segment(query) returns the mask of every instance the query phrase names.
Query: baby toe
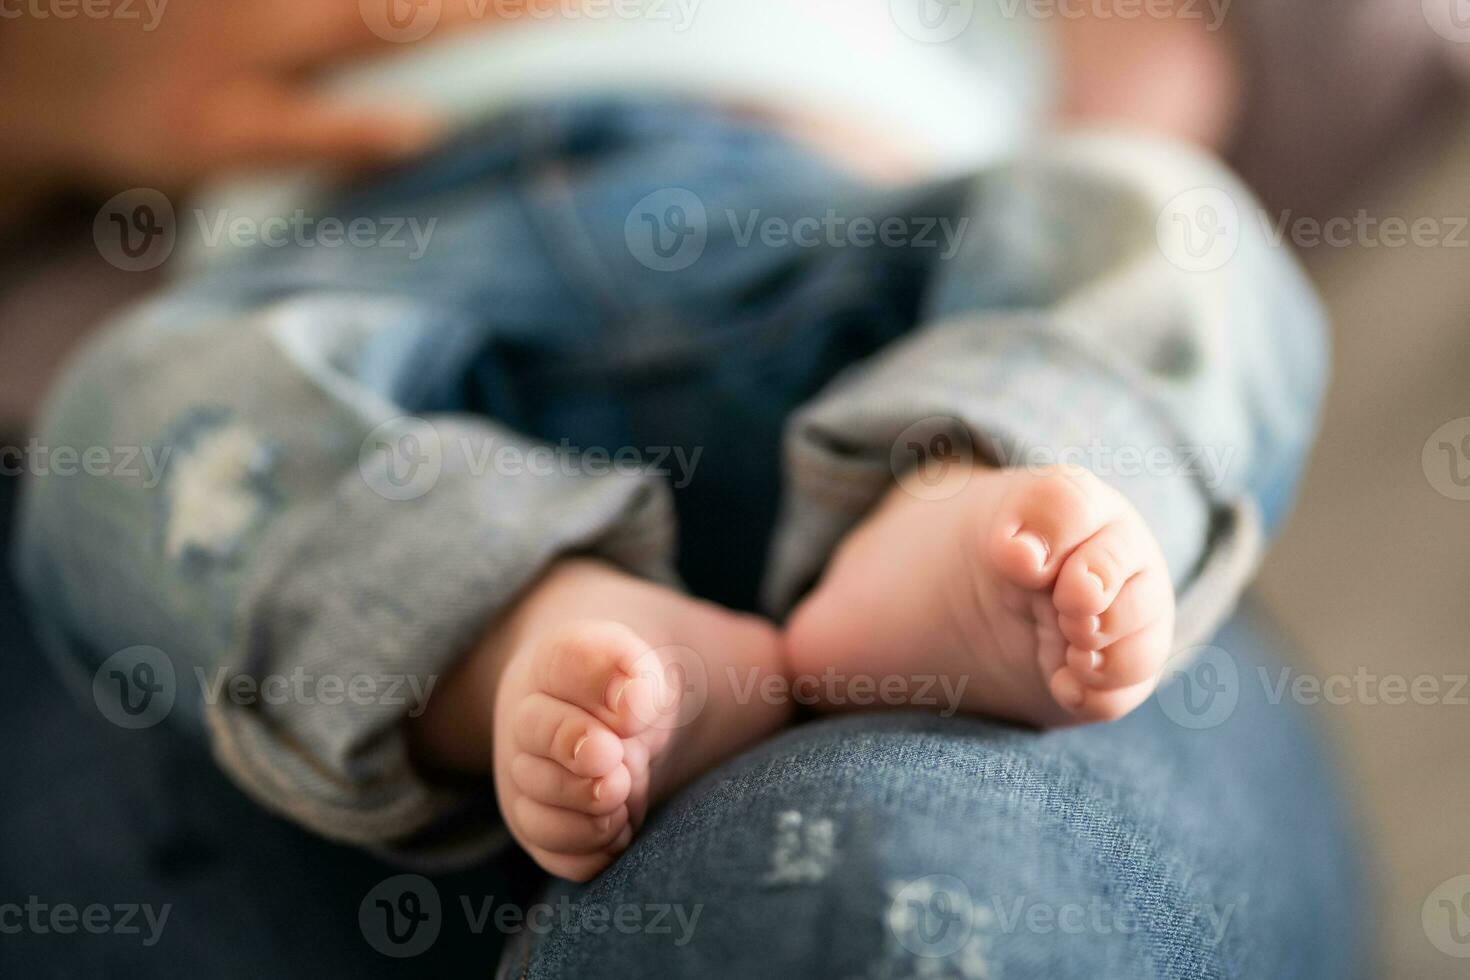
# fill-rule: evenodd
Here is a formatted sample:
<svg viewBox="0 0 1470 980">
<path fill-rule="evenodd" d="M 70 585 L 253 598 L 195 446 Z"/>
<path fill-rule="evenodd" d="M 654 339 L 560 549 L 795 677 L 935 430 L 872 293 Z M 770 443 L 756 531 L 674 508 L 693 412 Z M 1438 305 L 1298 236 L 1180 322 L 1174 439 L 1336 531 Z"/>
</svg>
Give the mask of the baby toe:
<svg viewBox="0 0 1470 980">
<path fill-rule="evenodd" d="M 1069 715 L 1075 715 L 1083 708 L 1090 693 L 1089 688 L 1079 678 L 1075 670 L 1068 665 L 1063 665 L 1049 676 L 1048 686 L 1052 697 Z"/>
<path fill-rule="evenodd" d="M 1058 626 L 1062 634 L 1071 646 L 1087 651 L 1096 650 L 1106 645 L 1102 642 L 1103 634 L 1102 618 L 1096 615 L 1072 616 L 1062 614 L 1057 617 Z"/>
<path fill-rule="evenodd" d="M 1160 568 L 1147 568 L 1129 578 L 1105 612 L 1099 617 L 1098 644 L 1094 649 L 1103 649 L 1146 628 L 1158 620 L 1170 615 L 1174 607 L 1174 594 L 1172 585 L 1166 572 Z"/>
<path fill-rule="evenodd" d="M 657 718 L 669 696 L 662 663 L 655 651 L 632 630 L 617 622 L 587 622 L 565 627 L 546 639 L 537 663 L 536 684 L 548 694 L 582 708 L 623 738 L 631 738 L 648 728 Z"/>
<path fill-rule="evenodd" d="M 594 815 L 611 814 L 626 803 L 631 787 L 631 778 L 625 765 L 619 765 L 606 776 L 592 778 L 575 775 L 554 760 L 520 752 L 511 761 L 511 777 L 518 789 L 531 798 L 547 805 Z"/>
<path fill-rule="evenodd" d="M 525 847 L 539 866 L 553 876 L 574 882 L 582 883 L 590 881 L 610 865 L 616 853 L 620 853 L 628 845 L 625 841 L 621 847 L 609 847 L 607 851 L 588 855 L 578 855 L 553 853 L 533 846 Z"/>
<path fill-rule="evenodd" d="M 995 566 L 1014 582 L 1026 588 L 1039 589 L 1050 586 L 1074 549 L 1093 535 L 1114 510 L 1112 492 L 1093 475 L 1083 470 L 1055 470 L 1022 482 L 1003 503 L 991 530 L 990 557 Z"/>
<path fill-rule="evenodd" d="M 558 854 L 586 855 L 604 851 L 617 840 L 628 823 L 628 809 L 623 805 L 610 814 L 593 815 L 548 805 L 520 795 L 512 803 L 510 817 L 521 840 L 528 845 Z"/>
<path fill-rule="evenodd" d="M 1070 668 L 1064 668 L 1053 675 L 1051 686 L 1053 697 L 1069 714 L 1075 724 L 1088 724 L 1115 721 L 1131 713 L 1149 697 L 1155 685 L 1149 683 L 1113 690 L 1100 690 L 1089 687 L 1074 675 Z"/>
<path fill-rule="evenodd" d="M 1141 567 L 1134 530 L 1122 521 L 1107 524 L 1073 551 L 1059 573 L 1053 595 L 1053 600 L 1060 614 L 1076 619 L 1099 616 L 1109 609 L 1127 582 Z"/>
<path fill-rule="evenodd" d="M 524 752 L 552 760 L 575 775 L 590 778 L 606 777 L 623 762 L 624 744 L 615 733 L 590 714 L 577 706 L 539 692 L 523 698 L 515 710 L 512 725 L 518 745 Z"/>
<path fill-rule="evenodd" d="M 1123 689 L 1142 684 L 1154 685 L 1167 661 L 1173 632 L 1172 615 L 1166 615 L 1153 623 L 1099 651 L 1068 650 L 1068 666 L 1077 673 L 1078 679 L 1087 686 L 1099 690 Z"/>
</svg>

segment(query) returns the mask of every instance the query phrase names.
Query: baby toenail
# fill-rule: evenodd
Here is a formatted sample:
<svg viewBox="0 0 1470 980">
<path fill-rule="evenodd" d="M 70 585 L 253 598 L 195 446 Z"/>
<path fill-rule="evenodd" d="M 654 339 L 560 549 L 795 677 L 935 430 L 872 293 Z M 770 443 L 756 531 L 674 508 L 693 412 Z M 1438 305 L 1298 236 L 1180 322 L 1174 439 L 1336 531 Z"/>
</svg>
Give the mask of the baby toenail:
<svg viewBox="0 0 1470 980">
<path fill-rule="evenodd" d="M 1103 657 L 1100 652 L 1075 649 L 1068 652 L 1067 663 L 1075 671 L 1082 674 L 1095 674 L 1100 670 L 1103 662 Z"/>
<path fill-rule="evenodd" d="M 624 675 L 617 675 L 610 681 L 605 699 L 609 709 L 615 713 L 619 710 L 624 695 L 631 679 Z"/>
<path fill-rule="evenodd" d="M 1106 591 L 1106 585 L 1104 580 L 1100 574 L 1094 571 L 1089 570 L 1086 575 L 1093 580 L 1101 591 Z"/>
<path fill-rule="evenodd" d="M 1090 632 L 1095 634 L 1101 631 L 1101 621 L 1099 616 L 1093 616 L 1089 618 L 1088 624 L 1088 628 Z"/>
<path fill-rule="evenodd" d="M 605 780 L 599 779 L 593 782 L 592 793 L 594 800 L 601 801 L 603 788 Z"/>
<path fill-rule="evenodd" d="M 604 832 L 610 829 L 611 823 L 611 818 L 605 816 L 596 819 L 595 825 L 599 831 Z"/>
<path fill-rule="evenodd" d="M 1049 546 L 1038 534 L 1024 530 L 1017 531 L 1013 538 L 1033 552 L 1038 557 L 1038 564 L 1044 566 L 1049 559 L 1050 551 Z"/>
<path fill-rule="evenodd" d="M 1069 674 L 1064 673 L 1054 681 L 1053 691 L 1059 703 L 1063 706 L 1074 711 L 1081 708 L 1085 701 L 1086 693 L 1079 681 Z"/>
<path fill-rule="evenodd" d="M 574 745 L 571 755 L 572 759 L 576 759 L 583 747 L 590 737 L 591 736 L 587 734 L 582 735 Z"/>
</svg>

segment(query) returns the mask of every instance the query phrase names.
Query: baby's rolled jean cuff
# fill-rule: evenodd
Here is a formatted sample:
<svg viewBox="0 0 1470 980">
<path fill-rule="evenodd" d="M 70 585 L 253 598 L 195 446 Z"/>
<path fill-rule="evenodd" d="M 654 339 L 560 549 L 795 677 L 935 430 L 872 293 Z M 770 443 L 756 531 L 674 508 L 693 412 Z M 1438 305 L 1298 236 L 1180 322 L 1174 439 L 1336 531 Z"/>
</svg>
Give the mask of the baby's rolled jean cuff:
<svg viewBox="0 0 1470 980">
<path fill-rule="evenodd" d="M 356 471 L 343 478 L 333 495 L 283 519 L 263 544 L 241 602 L 241 641 L 224 666 L 263 685 L 266 678 L 287 678 L 284 689 L 314 692 L 308 697 L 217 699 L 206 710 L 216 756 L 227 772 L 257 801 L 324 836 L 374 850 L 409 864 L 437 867 L 461 866 L 489 854 L 507 839 L 493 800 L 488 749 L 484 783 L 467 790 L 434 783 L 411 761 L 403 722 L 425 708 L 435 683 L 471 648 L 485 628 L 561 555 L 594 555 L 651 580 L 672 582 L 673 512 L 669 491 L 659 481 L 637 473 L 586 475 L 474 470 L 447 459 L 433 489 L 413 500 L 387 499 Z M 439 420 L 433 423 L 442 438 L 506 444 L 506 434 L 470 420 Z"/>
<path fill-rule="evenodd" d="M 839 543 L 905 475 L 915 440 L 927 447 L 938 435 L 958 458 L 996 467 L 1034 467 L 1072 462 L 1090 469 L 1129 498 L 1159 540 L 1178 591 L 1175 648 L 1203 643 L 1224 623 L 1253 575 L 1264 546 L 1257 504 L 1241 489 L 1240 470 L 1249 464 L 1232 450 L 1243 449 L 1222 433 L 1203 434 L 1192 419 L 1172 416 L 1165 406 L 1136 392 L 1130 377 L 1046 325 L 1043 315 L 1005 314 L 961 317 L 924 330 L 838 381 L 793 417 L 785 435 L 786 494 L 766 576 L 763 600 L 774 616 L 786 615 L 818 578 Z M 1217 474 L 1195 457 L 1201 440 L 1232 442 L 1227 474 Z"/>
</svg>

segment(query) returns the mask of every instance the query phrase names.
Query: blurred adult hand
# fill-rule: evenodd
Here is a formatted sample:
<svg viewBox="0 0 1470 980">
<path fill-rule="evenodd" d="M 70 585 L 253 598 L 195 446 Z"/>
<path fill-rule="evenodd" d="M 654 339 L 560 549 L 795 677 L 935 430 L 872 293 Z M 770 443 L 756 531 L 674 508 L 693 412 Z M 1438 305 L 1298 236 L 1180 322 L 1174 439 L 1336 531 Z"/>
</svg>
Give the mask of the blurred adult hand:
<svg viewBox="0 0 1470 980">
<path fill-rule="evenodd" d="M 410 106 L 342 107 L 317 96 L 308 82 L 315 73 L 345 59 L 404 49 L 370 30 L 364 13 L 370 3 L 416 3 L 407 0 L 257 0 L 0 0 L 0 180 L 17 189 L 67 182 L 110 188 L 140 184 L 168 190 L 186 187 L 212 172 L 237 166 L 312 161 L 354 166 L 386 162 L 419 152 L 436 139 L 435 118 Z M 472 19 L 462 0 L 450 0 L 439 14 L 435 35 Z"/>
<path fill-rule="evenodd" d="M 1226 144 L 1237 121 L 1242 97 L 1240 66 L 1226 16 L 1231 6 L 1166 0 L 1162 7 L 1151 3 L 1149 9 L 1166 12 L 1138 17 L 1103 16 L 1084 4 L 1073 4 L 1082 15 L 1056 18 L 1063 119 L 1073 123 L 1120 124 L 1220 149 Z"/>
</svg>

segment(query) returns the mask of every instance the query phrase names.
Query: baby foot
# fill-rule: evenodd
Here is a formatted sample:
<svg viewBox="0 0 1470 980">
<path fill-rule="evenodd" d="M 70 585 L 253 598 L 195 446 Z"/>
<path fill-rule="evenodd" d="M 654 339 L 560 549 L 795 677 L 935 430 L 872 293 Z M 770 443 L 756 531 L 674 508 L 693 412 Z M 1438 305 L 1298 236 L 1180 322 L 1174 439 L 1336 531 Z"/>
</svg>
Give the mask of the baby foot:
<svg viewBox="0 0 1470 980">
<path fill-rule="evenodd" d="M 672 739 L 683 693 L 668 683 L 661 668 L 649 669 L 658 654 L 630 628 L 614 621 L 589 621 L 556 628 L 533 640 L 522 651 L 497 700 L 495 779 L 502 812 L 513 834 L 545 870 L 579 881 L 593 876 L 628 845 L 648 803 L 651 765 L 661 760 Z"/>
<path fill-rule="evenodd" d="M 953 493 L 942 500 L 920 499 L 895 486 L 881 506 L 842 544 L 819 585 L 794 614 L 786 636 L 788 661 L 794 675 L 819 674 L 829 667 L 868 686 L 885 678 L 921 679 L 937 676 L 960 703 L 948 705 L 1041 727 L 1120 719 L 1152 694 L 1168 656 L 1173 632 L 1174 598 L 1168 569 L 1154 536 L 1124 497 L 1087 471 L 1073 469 L 1044 471 L 973 469 L 950 474 Z"/>
<path fill-rule="evenodd" d="M 754 701 L 738 704 L 732 679 L 780 672 L 779 639 L 773 627 L 753 617 L 738 615 L 588 561 L 561 565 L 522 603 L 507 625 L 509 653 L 494 696 L 493 773 L 502 814 L 513 836 L 547 872 L 572 880 L 590 880 L 628 846 L 652 804 L 689 779 L 782 725 L 790 706 Z"/>
</svg>

